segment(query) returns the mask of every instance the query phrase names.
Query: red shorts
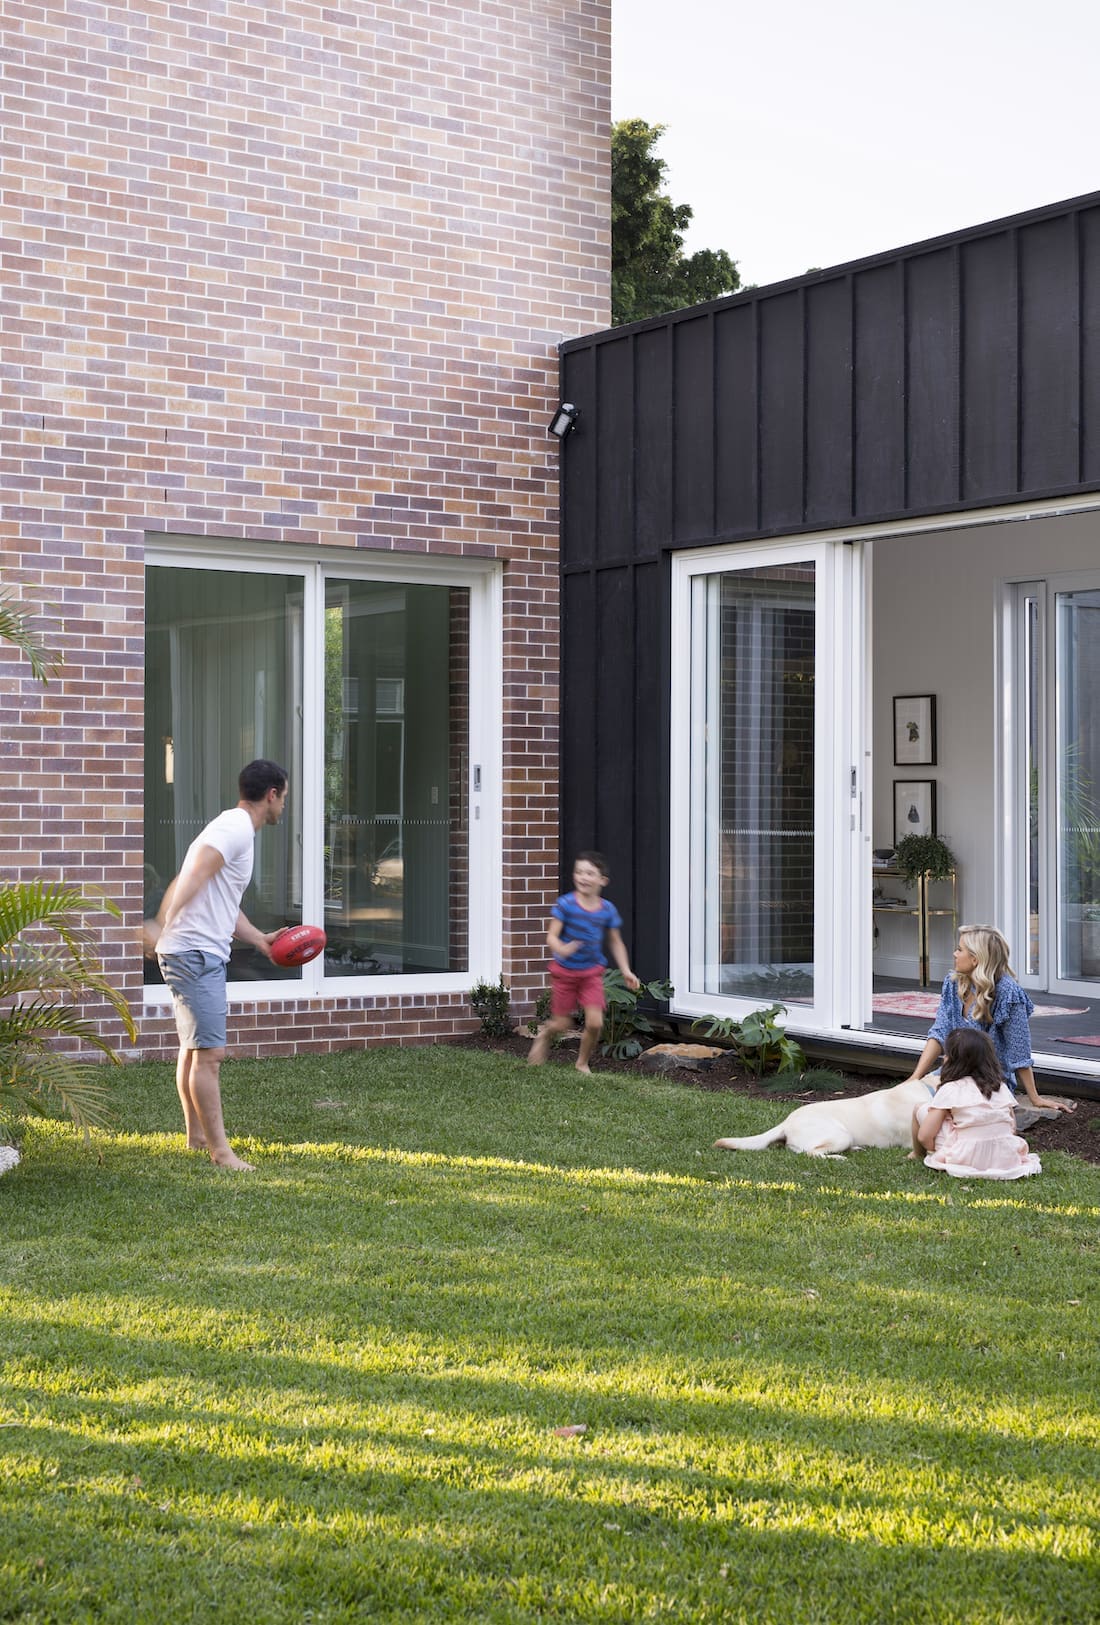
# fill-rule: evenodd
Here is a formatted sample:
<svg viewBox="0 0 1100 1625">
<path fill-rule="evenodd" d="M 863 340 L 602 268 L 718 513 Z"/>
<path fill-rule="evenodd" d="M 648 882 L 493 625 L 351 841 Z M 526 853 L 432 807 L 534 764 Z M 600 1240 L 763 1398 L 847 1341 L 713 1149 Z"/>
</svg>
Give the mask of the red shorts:
<svg viewBox="0 0 1100 1625">
<path fill-rule="evenodd" d="M 576 1008 L 596 1007 L 606 1009 L 606 1000 L 603 987 L 603 967 L 598 965 L 574 970 L 563 966 L 555 960 L 550 962 L 551 1006 L 551 1016 L 571 1015 Z"/>
</svg>

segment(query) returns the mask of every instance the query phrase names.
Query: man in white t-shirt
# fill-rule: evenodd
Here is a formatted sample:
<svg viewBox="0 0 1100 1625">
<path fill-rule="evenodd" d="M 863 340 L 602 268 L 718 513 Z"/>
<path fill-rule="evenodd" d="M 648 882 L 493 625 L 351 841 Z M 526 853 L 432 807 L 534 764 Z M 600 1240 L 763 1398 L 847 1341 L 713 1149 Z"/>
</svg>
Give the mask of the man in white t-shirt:
<svg viewBox="0 0 1100 1625">
<path fill-rule="evenodd" d="M 249 1170 L 254 1166 L 240 1159 L 229 1145 L 224 1128 L 220 1091 L 220 1066 L 226 1055 L 227 1027 L 226 968 L 234 936 L 270 959 L 270 943 L 278 932 L 263 933 L 246 918 L 239 905 L 252 875 L 255 836 L 262 827 L 279 823 L 286 802 L 288 783 L 286 771 L 272 761 L 256 760 L 244 767 L 239 777 L 240 801 L 210 822 L 190 845 L 179 874 L 167 889 L 159 912 L 160 928 L 155 951 L 165 983 L 172 992 L 180 1045 L 176 1076 L 189 1147 L 206 1149 L 215 1164 L 232 1170 Z"/>
</svg>

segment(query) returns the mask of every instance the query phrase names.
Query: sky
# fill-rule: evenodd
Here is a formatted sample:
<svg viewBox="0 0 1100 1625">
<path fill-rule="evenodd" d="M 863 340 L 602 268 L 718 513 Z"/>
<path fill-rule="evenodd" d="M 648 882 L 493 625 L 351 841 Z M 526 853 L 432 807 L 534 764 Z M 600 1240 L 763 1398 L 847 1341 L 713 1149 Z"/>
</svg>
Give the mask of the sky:
<svg viewBox="0 0 1100 1625">
<path fill-rule="evenodd" d="M 666 188 L 674 203 L 693 207 L 684 250 L 724 248 L 737 263 L 744 285 L 764 285 L 1100 189 L 1100 122 L 1097 112 L 1100 59 L 1100 3 L 1085 0 L 753 0 L 612 0 L 612 116 L 667 126 L 656 151 L 667 163 Z"/>
</svg>

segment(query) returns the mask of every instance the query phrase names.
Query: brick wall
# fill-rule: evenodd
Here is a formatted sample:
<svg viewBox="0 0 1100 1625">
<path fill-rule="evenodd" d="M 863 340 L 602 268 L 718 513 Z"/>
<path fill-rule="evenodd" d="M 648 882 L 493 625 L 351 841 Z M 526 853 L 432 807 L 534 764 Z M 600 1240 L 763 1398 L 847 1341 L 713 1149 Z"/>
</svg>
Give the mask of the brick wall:
<svg viewBox="0 0 1100 1625">
<path fill-rule="evenodd" d="M 141 1010 L 143 553 L 146 534 L 212 535 L 357 549 L 488 555 L 505 559 L 505 733 L 504 970 L 522 1002 L 541 985 L 546 901 L 557 892 L 557 453 L 544 428 L 556 396 L 557 342 L 607 324 L 609 307 L 608 152 L 610 0 L 411 0 L 346 8 L 300 0 L 271 4 L 9 0 L 0 41 L 4 94 L 0 149 L 0 433 L 0 581 L 42 604 L 65 671 L 45 689 L 1 646 L 2 874 L 100 884 L 125 910 L 102 934 L 106 970 Z M 390 1001 L 342 996 L 308 1004 L 269 1004 L 234 1018 L 231 1046 L 244 1053 L 438 1036 L 473 1025 L 461 996 Z M 141 1052 L 171 1049 L 170 1021 L 142 1021 Z"/>
</svg>

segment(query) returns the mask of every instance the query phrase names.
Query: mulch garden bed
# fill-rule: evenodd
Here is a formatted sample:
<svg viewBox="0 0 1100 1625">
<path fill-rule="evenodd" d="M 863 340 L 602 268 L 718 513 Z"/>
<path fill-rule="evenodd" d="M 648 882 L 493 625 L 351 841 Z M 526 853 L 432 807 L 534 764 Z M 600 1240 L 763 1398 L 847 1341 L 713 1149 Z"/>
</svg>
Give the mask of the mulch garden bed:
<svg viewBox="0 0 1100 1625">
<path fill-rule="evenodd" d="M 731 1091 L 777 1102 L 776 1121 L 796 1104 L 829 1097 L 820 1090 L 777 1089 L 772 1078 L 759 1081 L 739 1066 L 732 1051 L 727 1051 L 703 1072 L 676 1065 L 661 1074 L 684 1086 L 709 1091 Z M 1041 1155 L 1044 1150 L 1057 1150 L 1100 1165 L 1100 1101 L 1080 1099 L 1075 1112 L 1037 1121 L 1025 1131 L 1030 1147 Z M 531 1043 L 526 1035 L 514 1033 L 507 1038 L 491 1039 L 479 1032 L 447 1041 L 454 1046 L 511 1055 L 525 1060 Z M 896 1075 L 876 1075 L 833 1068 L 845 1079 L 844 1095 L 860 1095 L 901 1081 Z M 638 1058 L 630 1060 L 595 1059 L 593 1072 L 654 1075 Z M 572 1041 L 565 1040 L 551 1054 L 548 1065 L 572 1066 L 576 1054 Z M 1040 1093 L 1058 1093 L 1053 1086 L 1040 1084 Z"/>
</svg>

